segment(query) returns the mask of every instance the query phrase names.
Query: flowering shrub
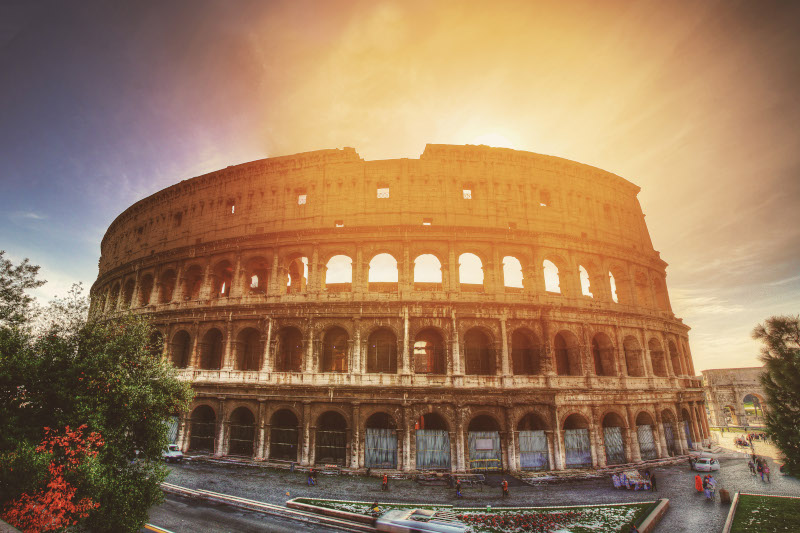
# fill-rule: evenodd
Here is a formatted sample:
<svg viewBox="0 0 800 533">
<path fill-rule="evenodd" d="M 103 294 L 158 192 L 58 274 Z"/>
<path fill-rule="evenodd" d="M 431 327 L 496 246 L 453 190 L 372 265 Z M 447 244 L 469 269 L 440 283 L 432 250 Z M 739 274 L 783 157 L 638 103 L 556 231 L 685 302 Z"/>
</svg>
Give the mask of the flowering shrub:
<svg viewBox="0 0 800 533">
<path fill-rule="evenodd" d="M 36 453 L 47 455 L 50 459 L 47 469 L 48 475 L 46 487 L 32 494 L 24 493 L 18 498 L 8 503 L 3 510 L 2 516 L 4 520 L 27 533 L 54 531 L 77 524 L 78 520 L 87 517 L 90 511 L 99 507 L 98 503 L 87 497 L 76 499 L 77 489 L 66 479 L 76 473 L 88 460 L 97 456 L 97 449 L 104 444 L 100 433 L 93 432 L 84 438 L 83 433 L 87 426 L 83 425 L 73 431 L 67 425 L 63 433 L 45 427 L 45 438 L 36 449 Z"/>
</svg>

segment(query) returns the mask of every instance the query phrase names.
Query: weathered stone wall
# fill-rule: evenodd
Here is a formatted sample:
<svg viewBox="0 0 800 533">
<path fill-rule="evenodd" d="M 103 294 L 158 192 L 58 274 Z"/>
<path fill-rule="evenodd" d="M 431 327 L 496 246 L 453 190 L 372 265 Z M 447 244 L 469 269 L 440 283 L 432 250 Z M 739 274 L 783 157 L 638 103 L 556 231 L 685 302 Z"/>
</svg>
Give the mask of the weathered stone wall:
<svg viewBox="0 0 800 533">
<path fill-rule="evenodd" d="M 470 469 L 465 449 L 469 422 L 482 414 L 494 420 L 501 437 L 504 469 L 519 469 L 519 432 L 524 415 L 535 414 L 548 434 L 549 468 L 564 468 L 564 429 L 577 423 L 590 431 L 593 465 L 605 464 L 603 427 L 613 418 L 623 427 L 627 460 L 639 460 L 636 425 L 654 425 L 659 455 L 667 455 L 664 422 L 675 426 L 673 454 L 687 447 L 682 426 L 686 420 L 693 442 L 707 436 L 700 384 L 694 377 L 686 326 L 672 313 L 666 288 L 666 265 L 652 247 L 636 195 L 640 189 L 615 174 L 554 157 L 488 147 L 429 145 L 419 160 L 362 161 L 353 149 L 318 151 L 239 165 L 179 183 L 135 204 L 114 220 L 103 241 L 99 276 L 92 288 L 92 314 L 108 316 L 128 310 L 151 315 L 165 340 L 165 352 L 197 390 L 196 405 L 213 409 L 216 453 L 229 453 L 229 422 L 236 407 L 242 407 L 233 425 L 254 428 L 253 456 L 268 457 L 272 415 L 282 408 L 292 411 L 299 425 L 298 461 L 313 464 L 317 421 L 324 412 L 338 411 L 347 425 L 347 464 L 355 468 L 364 463 L 364 434 L 368 417 L 376 412 L 388 413 L 398 436 L 398 469 L 415 469 L 414 429 L 423 411 L 436 410 L 449 428 L 453 470 Z M 370 261 L 378 254 L 390 254 L 397 263 L 397 282 L 369 282 Z M 415 261 L 425 253 L 437 257 L 442 282 L 415 281 Z M 484 283 L 461 283 L 458 259 L 466 252 L 479 257 Z M 328 261 L 339 254 L 351 258 L 352 283 L 328 283 Z M 508 286 L 503 263 L 516 264 L 508 258 L 519 260 L 523 286 Z M 559 289 L 546 290 L 543 262 L 557 266 Z M 182 444 L 189 448 L 192 423 L 189 412 L 183 421 Z M 582 287 L 580 270 L 590 283 Z"/>
</svg>

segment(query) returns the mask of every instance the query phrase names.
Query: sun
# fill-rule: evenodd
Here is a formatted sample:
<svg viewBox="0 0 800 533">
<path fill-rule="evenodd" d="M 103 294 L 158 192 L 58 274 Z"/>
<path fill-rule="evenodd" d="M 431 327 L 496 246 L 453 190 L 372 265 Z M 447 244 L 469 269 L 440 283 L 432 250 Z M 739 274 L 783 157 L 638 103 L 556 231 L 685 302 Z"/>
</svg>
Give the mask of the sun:
<svg viewBox="0 0 800 533">
<path fill-rule="evenodd" d="M 507 137 L 499 133 L 494 132 L 483 134 L 472 139 L 469 144 L 484 145 L 495 147 L 500 147 L 516 149 L 516 147 L 512 141 Z"/>
</svg>

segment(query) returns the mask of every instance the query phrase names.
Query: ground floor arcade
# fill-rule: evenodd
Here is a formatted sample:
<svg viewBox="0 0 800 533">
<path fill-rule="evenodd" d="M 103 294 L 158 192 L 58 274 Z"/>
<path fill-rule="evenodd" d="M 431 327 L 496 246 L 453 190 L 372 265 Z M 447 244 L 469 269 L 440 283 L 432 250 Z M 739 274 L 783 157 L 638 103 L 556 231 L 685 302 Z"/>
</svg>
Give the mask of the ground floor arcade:
<svg viewBox="0 0 800 533">
<path fill-rule="evenodd" d="M 304 465 L 336 465 L 350 469 L 383 468 L 405 471 L 440 470 L 461 472 L 543 470 L 596 467 L 680 455 L 710 435 L 701 399 L 675 401 L 645 396 L 620 403 L 619 398 L 597 398 L 575 403 L 557 394 L 523 403 L 487 400 L 478 402 L 480 395 L 433 400 L 429 398 L 394 398 L 388 390 L 382 399 L 305 397 L 286 395 L 282 398 L 196 397 L 192 410 L 180 420 L 176 442 L 186 452 L 204 452 L 222 456 L 243 456 L 258 460 L 291 461 Z"/>
</svg>

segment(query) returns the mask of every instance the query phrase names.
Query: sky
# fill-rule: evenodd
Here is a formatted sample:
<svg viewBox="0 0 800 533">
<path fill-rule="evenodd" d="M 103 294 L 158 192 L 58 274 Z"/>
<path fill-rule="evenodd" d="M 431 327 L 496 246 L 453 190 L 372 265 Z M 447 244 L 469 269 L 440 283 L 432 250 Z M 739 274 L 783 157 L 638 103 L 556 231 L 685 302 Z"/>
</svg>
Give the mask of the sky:
<svg viewBox="0 0 800 533">
<path fill-rule="evenodd" d="M 615 173 L 642 187 L 639 197 L 655 247 L 668 264 L 667 279 L 673 310 L 689 327 L 695 369 L 757 366 L 758 344 L 749 337 L 754 326 L 771 315 L 800 313 L 800 17 L 800 3 L 775 1 L 556 1 L 494 2 L 366 1 L 70 1 L 0 0 L 0 246 L 14 262 L 29 257 L 49 282 L 35 293 L 43 302 L 66 292 L 74 281 L 89 287 L 96 278 L 101 239 L 110 222 L 132 203 L 176 182 L 237 163 L 319 149 L 353 146 L 363 159 L 418 158 L 427 143 L 487 144 L 564 157 Z"/>
</svg>

